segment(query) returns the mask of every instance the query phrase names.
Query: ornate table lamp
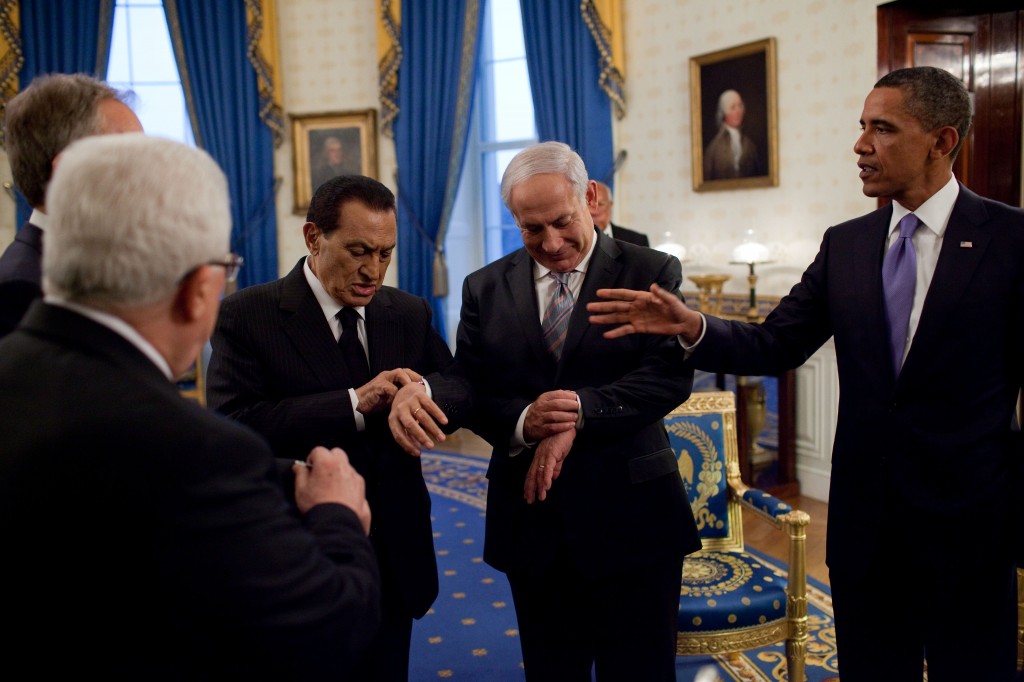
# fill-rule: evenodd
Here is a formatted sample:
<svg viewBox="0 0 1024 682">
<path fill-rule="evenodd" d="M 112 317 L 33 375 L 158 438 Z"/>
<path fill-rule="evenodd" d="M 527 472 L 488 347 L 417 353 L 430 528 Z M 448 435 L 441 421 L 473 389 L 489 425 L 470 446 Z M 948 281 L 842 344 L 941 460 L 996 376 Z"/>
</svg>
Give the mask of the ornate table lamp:
<svg viewBox="0 0 1024 682">
<path fill-rule="evenodd" d="M 742 243 L 733 249 L 731 264 L 740 264 L 749 266 L 749 273 L 748 277 L 750 297 L 747 318 L 752 322 L 760 320 L 756 295 L 756 288 L 757 276 L 755 272 L 755 264 L 771 263 L 769 248 L 762 243 L 758 242 L 753 229 L 747 229 Z"/>
<path fill-rule="evenodd" d="M 754 471 L 762 467 L 770 460 L 770 455 L 758 443 L 758 437 L 766 422 L 766 396 L 762 377 L 737 376 L 737 393 L 745 414 L 747 430 L 746 439 L 746 451 L 751 470 Z M 755 270 L 756 265 L 771 262 L 769 248 L 757 240 L 753 229 L 747 229 L 744 239 L 733 251 L 731 264 L 741 264 L 749 266 L 749 306 L 747 314 L 748 321 L 757 323 L 761 318 L 757 302 L 756 289 L 757 276 Z"/>
</svg>

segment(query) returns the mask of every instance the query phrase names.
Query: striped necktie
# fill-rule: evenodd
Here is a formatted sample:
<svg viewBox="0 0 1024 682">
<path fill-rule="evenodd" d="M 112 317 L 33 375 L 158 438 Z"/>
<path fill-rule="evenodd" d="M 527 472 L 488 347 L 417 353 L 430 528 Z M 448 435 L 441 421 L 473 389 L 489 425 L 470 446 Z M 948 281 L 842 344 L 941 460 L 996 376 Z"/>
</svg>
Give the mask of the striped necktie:
<svg viewBox="0 0 1024 682">
<path fill-rule="evenodd" d="M 567 272 L 563 273 L 551 271 L 547 274 L 556 281 L 555 290 L 548 305 L 542 322 L 543 336 L 547 350 L 557 359 L 560 357 L 561 350 L 564 343 L 574 303 L 571 292 L 568 287 L 568 279 L 571 273 Z"/>
</svg>

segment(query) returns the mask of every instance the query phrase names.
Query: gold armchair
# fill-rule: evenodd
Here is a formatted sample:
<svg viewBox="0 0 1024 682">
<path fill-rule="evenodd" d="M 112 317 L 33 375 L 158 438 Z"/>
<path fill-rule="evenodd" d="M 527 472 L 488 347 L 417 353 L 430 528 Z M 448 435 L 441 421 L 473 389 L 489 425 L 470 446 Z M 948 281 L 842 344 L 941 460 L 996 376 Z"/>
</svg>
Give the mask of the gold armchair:
<svg viewBox="0 0 1024 682">
<path fill-rule="evenodd" d="M 740 479 L 734 393 L 730 392 L 698 392 L 664 418 L 667 434 L 675 452 L 702 540 L 704 549 L 685 559 L 681 585 L 677 655 L 732 654 L 785 640 L 788 680 L 803 682 L 807 637 L 807 611 L 805 553 L 806 530 L 810 517 L 762 491 L 750 488 Z M 744 551 L 742 511 L 758 515 L 789 536 L 788 580 L 783 580 L 759 560 Z"/>
</svg>

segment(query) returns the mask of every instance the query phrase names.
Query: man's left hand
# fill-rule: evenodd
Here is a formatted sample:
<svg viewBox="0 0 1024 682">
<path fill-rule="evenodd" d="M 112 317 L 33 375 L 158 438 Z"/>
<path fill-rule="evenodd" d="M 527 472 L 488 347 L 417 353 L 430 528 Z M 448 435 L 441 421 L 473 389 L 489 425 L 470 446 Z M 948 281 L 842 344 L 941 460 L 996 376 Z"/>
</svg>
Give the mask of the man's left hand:
<svg viewBox="0 0 1024 682">
<path fill-rule="evenodd" d="M 559 477 L 562 465 L 572 446 L 576 435 L 576 429 L 571 429 L 542 439 L 535 450 L 534 457 L 526 477 L 524 489 L 524 495 L 527 503 L 531 504 L 535 501 L 544 501 L 554 481 Z"/>
</svg>

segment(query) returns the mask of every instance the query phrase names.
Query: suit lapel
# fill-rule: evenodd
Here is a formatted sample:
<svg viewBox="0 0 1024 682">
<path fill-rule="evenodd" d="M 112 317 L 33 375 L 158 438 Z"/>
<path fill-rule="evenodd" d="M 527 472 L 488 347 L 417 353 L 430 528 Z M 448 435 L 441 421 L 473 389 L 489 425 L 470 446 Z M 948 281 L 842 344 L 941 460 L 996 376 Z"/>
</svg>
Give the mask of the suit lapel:
<svg viewBox="0 0 1024 682">
<path fill-rule="evenodd" d="M 402 355 L 402 339 L 398 336 L 403 328 L 401 322 L 393 308 L 386 289 L 381 289 L 373 298 L 365 310 L 367 341 L 369 349 L 369 365 L 372 377 L 385 370 L 401 367 L 405 364 Z"/>
<path fill-rule="evenodd" d="M 513 303 L 516 318 L 529 347 L 538 359 L 543 362 L 551 362 L 552 358 L 544 345 L 540 319 L 540 307 L 547 302 L 537 302 L 533 274 L 533 260 L 523 248 L 511 260 L 505 275 L 508 297 Z"/>
<path fill-rule="evenodd" d="M 961 185 L 959 194 L 942 239 L 942 244 L 936 267 L 923 306 L 920 320 L 901 376 L 918 364 L 934 341 L 949 333 L 946 326 L 956 319 L 955 311 L 969 282 L 973 278 L 990 242 L 990 233 L 981 226 L 988 220 L 987 211 L 978 197 Z"/>
<path fill-rule="evenodd" d="M 302 260 L 282 281 L 282 292 L 279 308 L 281 313 L 284 332 L 295 346 L 301 356 L 326 389 L 335 389 L 339 386 L 338 377 L 343 377 L 348 383 L 349 373 L 329 325 L 319 304 L 305 279 Z"/>
<path fill-rule="evenodd" d="M 621 250 L 615 240 L 595 231 L 597 241 L 578 297 L 575 303 L 561 357 L 563 360 L 578 348 L 590 326 L 589 321 L 589 314 L 586 310 L 586 303 L 596 300 L 596 292 L 598 288 L 611 286 L 616 280 L 622 267 L 619 261 Z"/>
</svg>

